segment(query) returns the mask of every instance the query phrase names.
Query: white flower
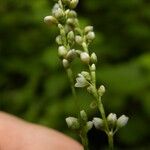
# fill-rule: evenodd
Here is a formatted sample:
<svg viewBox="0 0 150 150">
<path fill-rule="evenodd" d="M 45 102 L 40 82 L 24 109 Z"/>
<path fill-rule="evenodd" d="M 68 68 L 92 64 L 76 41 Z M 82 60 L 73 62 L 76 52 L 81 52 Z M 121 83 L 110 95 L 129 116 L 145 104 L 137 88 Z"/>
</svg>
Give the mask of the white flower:
<svg viewBox="0 0 150 150">
<path fill-rule="evenodd" d="M 101 96 L 103 96 L 104 92 L 105 94 L 105 89 L 104 85 L 101 85 L 98 90 L 98 94 Z"/>
<path fill-rule="evenodd" d="M 67 53 L 67 51 L 65 47 L 63 46 L 59 46 L 58 49 L 58 55 L 61 57 L 65 57 Z"/>
<path fill-rule="evenodd" d="M 124 115 L 123 115 L 119 117 L 117 121 L 117 127 L 120 128 L 126 125 L 128 121 L 129 117 L 128 117 Z"/>
<path fill-rule="evenodd" d="M 87 33 L 93 31 L 93 26 L 87 26 L 84 28 L 84 32 Z"/>
<path fill-rule="evenodd" d="M 80 58 L 83 63 L 89 64 L 90 60 L 90 57 L 88 53 L 87 52 L 83 52 L 80 54 Z"/>
<path fill-rule="evenodd" d="M 57 19 L 55 17 L 51 16 L 47 16 L 44 18 L 44 22 L 49 25 L 56 24 L 58 23 Z"/>
<path fill-rule="evenodd" d="M 117 120 L 117 117 L 115 113 L 110 113 L 107 118 L 108 123 L 112 125 L 115 125 Z"/>
<path fill-rule="evenodd" d="M 97 117 L 93 118 L 93 123 L 96 129 L 102 129 L 104 126 L 104 121 L 100 118 L 95 118 Z"/>
<path fill-rule="evenodd" d="M 86 86 L 90 84 L 88 82 L 82 74 L 78 74 L 78 77 L 76 79 L 75 87 L 85 87 Z"/>
<path fill-rule="evenodd" d="M 92 53 L 91 56 L 91 62 L 96 63 L 97 61 L 97 57 L 95 53 Z"/>
<path fill-rule="evenodd" d="M 87 40 L 92 41 L 95 37 L 95 33 L 93 32 L 89 32 L 86 36 Z"/>
<path fill-rule="evenodd" d="M 78 129 L 80 126 L 77 118 L 73 117 L 68 117 L 67 119 L 66 117 L 66 122 L 69 128 L 74 129 Z"/>
</svg>

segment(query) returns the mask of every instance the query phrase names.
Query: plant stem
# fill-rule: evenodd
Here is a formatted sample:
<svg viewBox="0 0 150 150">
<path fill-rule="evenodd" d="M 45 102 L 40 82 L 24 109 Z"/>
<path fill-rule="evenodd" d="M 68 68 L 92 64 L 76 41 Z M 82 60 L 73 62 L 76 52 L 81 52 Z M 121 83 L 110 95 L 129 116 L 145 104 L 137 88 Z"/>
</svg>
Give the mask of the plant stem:
<svg viewBox="0 0 150 150">
<path fill-rule="evenodd" d="M 111 132 L 109 132 L 108 136 L 109 148 L 111 150 L 115 149 L 114 148 L 113 139 L 113 133 Z"/>
<path fill-rule="evenodd" d="M 97 100 L 98 108 L 100 112 L 105 125 L 107 135 L 109 133 L 109 129 L 107 121 L 105 112 L 104 107 L 101 100 L 101 97 L 97 98 Z"/>
<path fill-rule="evenodd" d="M 77 107 L 78 111 L 79 112 L 80 112 L 80 108 L 78 102 L 77 96 L 74 85 L 73 74 L 71 68 L 67 68 L 69 69 L 66 69 L 67 74 L 70 84 L 72 93 L 74 97 L 75 101 L 75 106 Z"/>
<path fill-rule="evenodd" d="M 83 135 L 80 135 L 80 136 L 82 143 L 82 144 L 84 148 L 84 150 L 89 150 L 88 145 L 88 139 L 86 133 L 83 137 Z"/>
</svg>

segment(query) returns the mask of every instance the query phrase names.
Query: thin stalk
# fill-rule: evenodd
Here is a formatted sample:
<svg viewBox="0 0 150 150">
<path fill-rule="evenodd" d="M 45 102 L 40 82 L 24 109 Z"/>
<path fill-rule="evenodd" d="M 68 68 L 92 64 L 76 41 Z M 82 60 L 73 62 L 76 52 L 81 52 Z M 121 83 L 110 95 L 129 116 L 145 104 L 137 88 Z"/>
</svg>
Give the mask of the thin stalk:
<svg viewBox="0 0 150 150">
<path fill-rule="evenodd" d="M 84 136 L 80 135 L 81 140 L 84 148 L 84 150 L 89 150 L 88 143 L 88 139 L 86 135 Z"/>
<path fill-rule="evenodd" d="M 105 125 L 107 135 L 109 133 L 109 129 L 107 121 L 105 112 L 104 107 L 101 100 L 101 98 L 100 96 L 97 100 L 98 108 L 100 112 Z"/>
<path fill-rule="evenodd" d="M 75 106 L 77 107 L 78 111 L 79 112 L 80 112 L 80 108 L 78 102 L 76 91 L 74 85 L 73 74 L 71 68 L 67 68 L 69 69 L 66 69 L 67 74 L 70 84 L 71 90 L 75 100 Z"/>
<path fill-rule="evenodd" d="M 106 131 L 105 131 L 108 137 L 108 141 L 109 147 L 110 150 L 113 150 L 113 134 L 114 133 L 110 132 L 108 124 L 106 117 L 106 116 L 103 104 L 101 98 L 102 97 L 98 95 L 96 87 L 96 74 L 94 70 L 93 72 L 90 68 L 90 65 L 89 67 L 90 72 L 92 79 L 92 84 L 94 85 L 94 89 L 95 89 L 94 95 L 96 99 L 98 108 L 101 114 L 102 118 L 103 119 Z"/>
<path fill-rule="evenodd" d="M 111 150 L 115 149 L 114 148 L 113 135 L 113 133 L 111 131 L 108 135 L 109 148 Z"/>
</svg>

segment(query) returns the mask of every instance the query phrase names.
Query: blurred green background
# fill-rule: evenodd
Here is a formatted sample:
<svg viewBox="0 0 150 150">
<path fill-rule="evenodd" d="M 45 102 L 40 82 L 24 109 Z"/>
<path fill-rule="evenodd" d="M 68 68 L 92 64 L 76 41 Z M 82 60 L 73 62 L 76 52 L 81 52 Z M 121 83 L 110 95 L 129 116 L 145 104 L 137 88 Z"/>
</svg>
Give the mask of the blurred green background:
<svg viewBox="0 0 150 150">
<path fill-rule="evenodd" d="M 50 14 L 50 11 L 54 2 L 49 0 L 1 0 L 0 3 L 0 87 L 0 110 L 14 114 L 29 121 L 48 126 L 54 128 L 74 137 L 74 133 L 68 129 L 65 123 L 65 118 L 69 115 L 75 115 L 76 109 L 71 93 L 66 75 L 57 56 L 57 46 L 54 41 L 58 32 L 55 27 L 50 28 L 43 23 L 43 17 Z M 149 141 L 150 137 L 150 0 L 81 0 L 77 9 L 81 24 L 86 25 L 94 25 L 97 38 L 91 46 L 91 51 L 95 51 L 98 55 L 99 61 L 97 69 L 97 73 L 98 83 L 106 85 L 107 91 L 103 99 L 107 114 L 110 112 L 116 112 L 118 116 L 125 114 L 130 117 L 129 123 L 125 128 L 121 129 L 115 137 L 115 143 L 119 149 L 150 149 L 150 145 Z M 97 131 L 93 128 L 89 135 L 90 142 L 92 149 L 100 149 L 106 145 L 106 138 L 103 133 Z M 79 102 L 82 108 L 89 107 L 92 98 L 83 90 L 78 90 Z M 99 116 L 99 112 L 89 108 L 87 109 L 90 120 L 94 116 Z M 73 67 L 80 69 L 78 64 Z M 93 142 L 93 136 L 95 139 Z"/>
</svg>

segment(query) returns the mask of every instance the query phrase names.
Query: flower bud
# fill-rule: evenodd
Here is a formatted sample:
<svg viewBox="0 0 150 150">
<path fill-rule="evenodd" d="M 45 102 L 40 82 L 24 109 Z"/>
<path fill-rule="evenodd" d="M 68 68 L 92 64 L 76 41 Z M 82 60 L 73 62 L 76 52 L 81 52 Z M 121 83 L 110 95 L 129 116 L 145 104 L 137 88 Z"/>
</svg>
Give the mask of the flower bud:
<svg viewBox="0 0 150 150">
<path fill-rule="evenodd" d="M 62 9 L 60 8 L 59 8 L 55 11 L 54 15 L 55 17 L 59 19 L 59 18 L 63 17 L 64 14 Z"/>
<path fill-rule="evenodd" d="M 90 84 L 88 82 L 82 74 L 78 74 L 78 77 L 76 79 L 75 87 L 78 87 L 82 88 L 88 86 Z"/>
<path fill-rule="evenodd" d="M 80 36 L 78 34 L 75 38 L 76 43 L 80 45 L 82 44 L 83 40 L 84 39 Z"/>
<path fill-rule="evenodd" d="M 126 125 L 127 123 L 129 118 L 127 116 L 123 115 L 119 117 L 117 121 L 117 127 L 120 128 Z"/>
<path fill-rule="evenodd" d="M 91 71 L 95 71 L 96 69 L 95 63 L 94 65 L 93 63 L 90 67 Z"/>
<path fill-rule="evenodd" d="M 77 4 L 78 4 L 79 0 L 71 0 L 69 6 L 72 10 L 73 9 L 76 8 Z"/>
<path fill-rule="evenodd" d="M 112 127 L 114 127 L 116 123 L 117 119 L 117 118 L 116 114 L 112 113 L 110 113 L 107 118 L 108 124 Z"/>
<path fill-rule="evenodd" d="M 86 80 L 90 80 L 91 78 L 89 72 L 85 71 L 82 71 L 81 73 L 85 78 Z"/>
<path fill-rule="evenodd" d="M 69 51 L 68 50 L 67 57 L 66 55 L 67 60 L 72 61 L 73 61 L 73 60 L 77 55 L 75 50 L 73 49 Z"/>
<path fill-rule="evenodd" d="M 93 126 L 93 122 L 92 121 L 88 121 L 86 124 L 87 131 L 91 130 Z"/>
<path fill-rule="evenodd" d="M 68 18 L 66 22 L 66 23 L 70 25 L 75 26 L 78 24 L 78 19 L 74 18 Z"/>
<path fill-rule="evenodd" d="M 74 37 L 74 32 L 72 31 L 70 31 L 67 36 L 67 39 L 71 42 L 73 42 L 75 35 Z"/>
<path fill-rule="evenodd" d="M 93 31 L 93 26 L 86 26 L 84 29 L 85 34 L 87 34 L 89 32 Z"/>
<path fill-rule="evenodd" d="M 51 16 L 47 16 L 44 18 L 44 22 L 49 25 L 56 24 L 58 23 L 57 19 L 55 17 Z"/>
<path fill-rule="evenodd" d="M 62 45 L 62 40 L 60 35 L 59 34 L 56 38 L 56 42 L 58 45 Z"/>
<path fill-rule="evenodd" d="M 73 117 L 68 117 L 67 119 L 66 117 L 66 122 L 69 128 L 74 129 L 79 129 L 80 126 L 77 118 Z"/>
<path fill-rule="evenodd" d="M 81 119 L 85 121 L 86 123 L 88 119 L 86 112 L 83 110 L 81 111 L 80 112 Z"/>
<path fill-rule="evenodd" d="M 95 33 L 94 32 L 90 32 L 86 35 L 86 39 L 89 41 L 95 40 L 94 39 L 95 37 Z"/>
<path fill-rule="evenodd" d="M 105 92 L 105 87 L 102 85 L 101 85 L 98 90 L 98 92 L 99 96 L 103 96 L 103 95 Z"/>
<path fill-rule="evenodd" d="M 67 13 L 68 17 L 69 18 L 73 18 L 77 17 L 77 13 L 73 10 L 71 10 Z"/>
<path fill-rule="evenodd" d="M 63 60 L 62 62 L 65 69 L 69 68 L 70 64 L 68 60 L 64 59 Z"/>
<path fill-rule="evenodd" d="M 65 47 L 63 46 L 59 46 L 58 51 L 59 58 L 60 57 L 65 57 L 67 53 L 67 51 Z"/>
<path fill-rule="evenodd" d="M 88 64 L 89 64 L 90 60 L 90 57 L 88 53 L 87 52 L 83 52 L 80 54 L 80 58 L 83 63 Z"/>
<path fill-rule="evenodd" d="M 87 91 L 91 94 L 93 94 L 95 90 L 94 86 L 92 85 L 91 85 L 87 87 Z"/>
<path fill-rule="evenodd" d="M 91 56 L 91 61 L 92 63 L 96 63 L 97 61 L 97 57 L 95 53 L 92 53 Z"/>
<path fill-rule="evenodd" d="M 93 123 L 96 129 L 103 129 L 104 125 L 104 121 L 100 118 L 93 118 Z"/>
</svg>

